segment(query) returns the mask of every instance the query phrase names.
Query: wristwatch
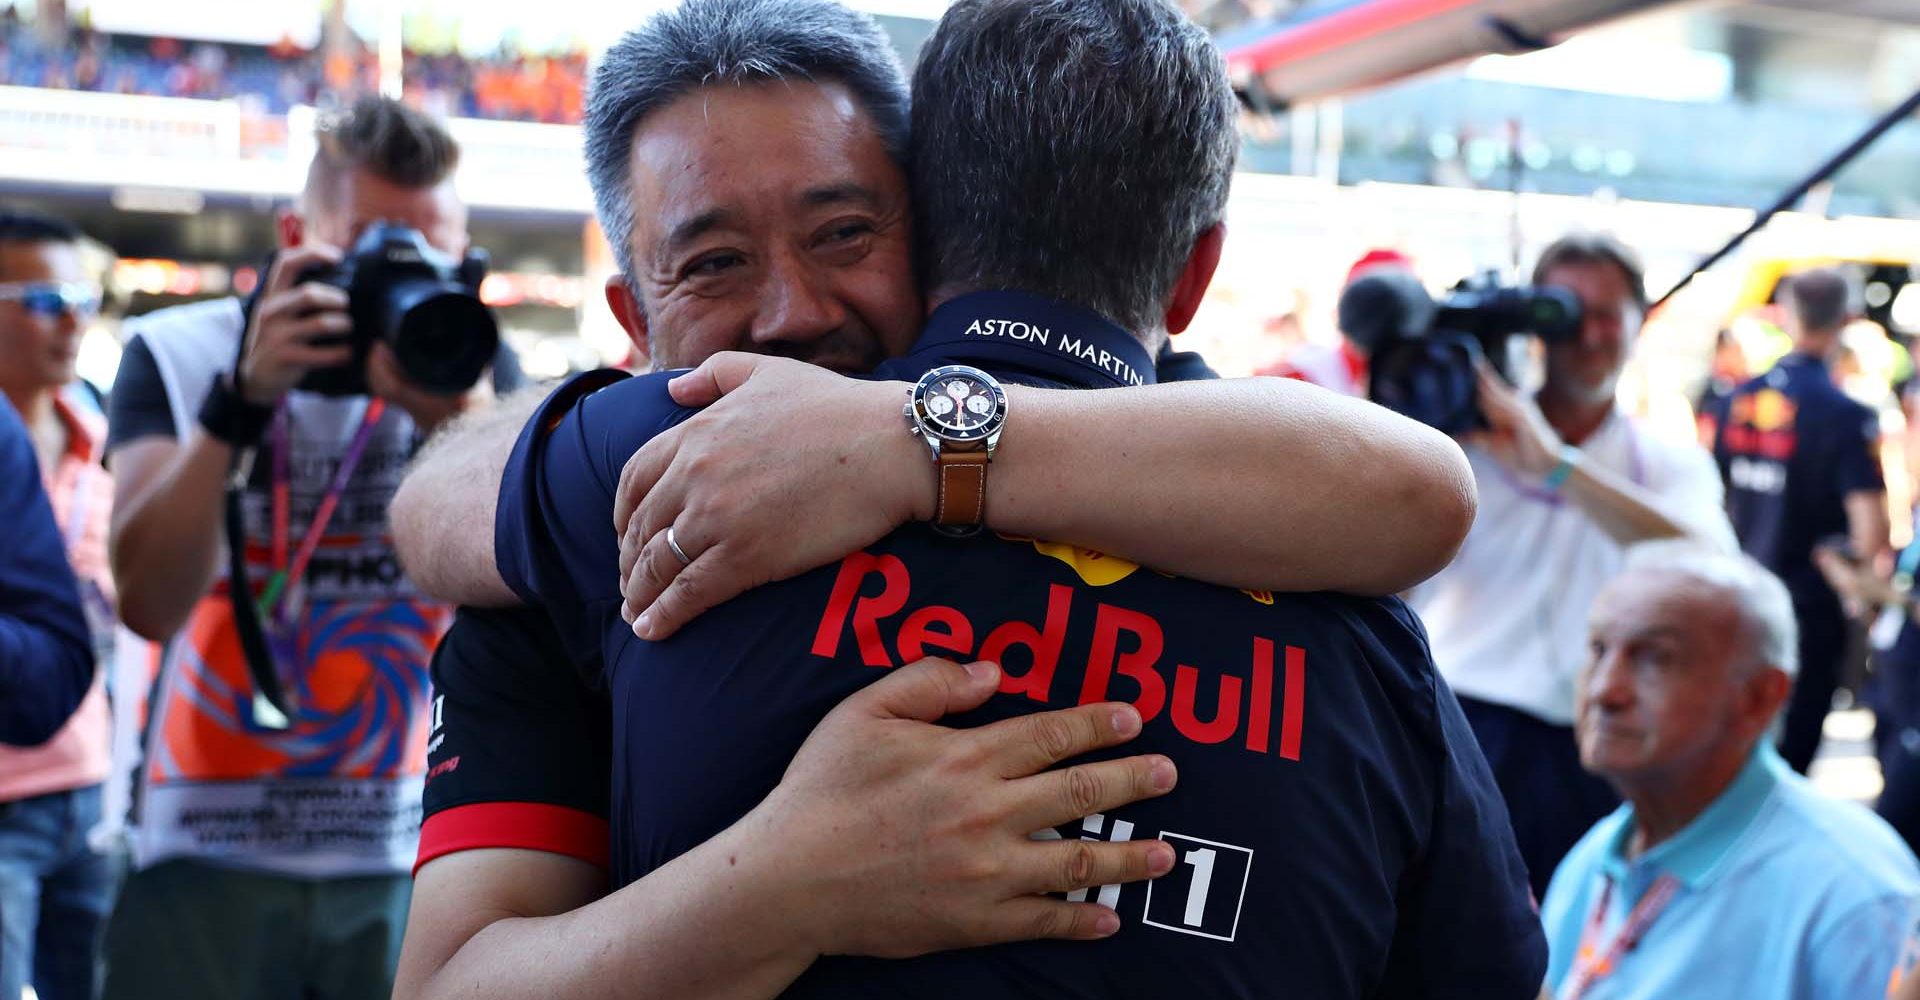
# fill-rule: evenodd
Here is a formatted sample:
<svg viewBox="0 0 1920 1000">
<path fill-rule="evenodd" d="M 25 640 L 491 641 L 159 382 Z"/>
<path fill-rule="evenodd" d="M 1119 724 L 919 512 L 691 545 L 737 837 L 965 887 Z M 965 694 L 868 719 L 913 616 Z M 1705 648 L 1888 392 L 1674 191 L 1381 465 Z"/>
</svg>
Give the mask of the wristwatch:
<svg viewBox="0 0 1920 1000">
<path fill-rule="evenodd" d="M 1003 388 L 990 374 L 970 366 L 950 365 L 930 369 L 909 391 L 903 413 L 911 433 L 927 442 L 937 471 L 936 498 L 933 527 L 946 533 L 964 536 L 978 531 L 984 521 L 986 474 L 1006 418 L 1007 402 Z"/>
</svg>

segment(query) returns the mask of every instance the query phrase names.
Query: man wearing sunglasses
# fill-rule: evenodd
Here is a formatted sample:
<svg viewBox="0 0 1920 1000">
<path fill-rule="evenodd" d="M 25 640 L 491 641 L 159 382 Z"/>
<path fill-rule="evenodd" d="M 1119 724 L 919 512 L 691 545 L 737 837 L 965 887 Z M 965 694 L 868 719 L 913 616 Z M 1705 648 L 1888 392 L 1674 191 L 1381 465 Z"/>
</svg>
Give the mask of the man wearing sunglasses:
<svg viewBox="0 0 1920 1000">
<path fill-rule="evenodd" d="M 52 522 L 38 535 L 12 507 L 0 512 L 10 536 L 1 547 L 23 553 L 41 541 L 48 557 L 63 553 L 74 574 L 42 567 L 17 579 L 44 595 L 52 588 L 78 588 L 71 616 L 79 626 L 82 609 L 93 640 L 82 661 L 93 679 L 75 684 L 79 706 L 65 700 L 54 724 L 30 738 L 0 733 L 0 756 L 0 996 L 17 997 L 27 981 L 47 1000 L 90 996 L 96 948 L 113 893 L 108 859 L 89 847 L 87 833 L 101 818 L 102 787 L 109 771 L 109 714 L 98 662 L 112 639 L 112 583 L 106 569 L 106 535 L 112 485 L 99 460 L 106 422 L 84 392 L 73 393 L 80 338 L 102 299 L 80 258 L 80 232 L 60 219 L 0 210 L 0 391 L 24 421 L 33 457 L 24 470 L 0 469 L 0 490 L 11 496 L 28 487 L 42 487 L 51 503 Z M 15 647 L 0 639 L 0 675 L 21 667 L 42 684 L 56 666 L 46 652 Z M 0 703 L 36 704 L 41 700 L 0 682 Z"/>
<path fill-rule="evenodd" d="M 98 288 L 85 282 L 35 281 L 10 281 L 0 286 L 0 301 L 17 302 L 28 316 L 57 323 L 66 318 L 87 318 L 98 312 L 101 298 Z M 77 333 L 77 324 L 66 324 Z"/>
</svg>

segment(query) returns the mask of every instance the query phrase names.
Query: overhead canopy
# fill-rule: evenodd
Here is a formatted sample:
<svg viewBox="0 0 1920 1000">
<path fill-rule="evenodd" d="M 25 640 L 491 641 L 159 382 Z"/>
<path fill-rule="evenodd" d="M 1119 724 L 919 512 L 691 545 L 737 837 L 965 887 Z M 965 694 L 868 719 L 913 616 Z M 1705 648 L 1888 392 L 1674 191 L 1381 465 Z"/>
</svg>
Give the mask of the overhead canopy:
<svg viewBox="0 0 1920 1000">
<path fill-rule="evenodd" d="M 1311 101 L 1491 53 L 1511 53 L 1559 41 L 1570 32 L 1619 16 L 1672 3 L 1677 0 L 1350 0 L 1340 3 L 1310 6 L 1273 21 L 1245 26 L 1222 35 L 1218 40 L 1236 83 L 1282 104 Z"/>
</svg>

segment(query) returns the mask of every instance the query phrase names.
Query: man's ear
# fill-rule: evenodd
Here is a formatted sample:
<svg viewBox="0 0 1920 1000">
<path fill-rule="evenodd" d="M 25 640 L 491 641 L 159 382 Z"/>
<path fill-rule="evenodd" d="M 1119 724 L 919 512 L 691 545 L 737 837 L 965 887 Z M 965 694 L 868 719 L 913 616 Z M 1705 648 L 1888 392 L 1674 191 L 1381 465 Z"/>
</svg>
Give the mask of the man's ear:
<svg viewBox="0 0 1920 1000">
<path fill-rule="evenodd" d="M 621 273 L 617 272 L 607 278 L 605 286 L 606 301 L 615 318 L 626 332 L 635 352 L 635 367 L 641 369 L 650 368 L 652 359 L 649 347 L 649 330 L 647 317 L 630 284 Z"/>
<path fill-rule="evenodd" d="M 1756 736 L 1763 737 L 1790 698 L 1793 681 L 1784 671 L 1773 667 L 1762 667 L 1745 683 L 1742 696 L 1741 728 L 1750 730 Z"/>
<path fill-rule="evenodd" d="M 301 246 L 305 239 L 304 222 L 298 213 L 291 208 L 282 208 L 276 218 L 276 230 L 281 249 L 291 249 Z"/>
<path fill-rule="evenodd" d="M 1225 225 L 1222 221 L 1203 231 L 1195 240 L 1171 295 L 1165 315 L 1165 327 L 1169 334 L 1179 334 L 1188 327 L 1201 304 L 1219 263 L 1225 236 Z"/>
</svg>

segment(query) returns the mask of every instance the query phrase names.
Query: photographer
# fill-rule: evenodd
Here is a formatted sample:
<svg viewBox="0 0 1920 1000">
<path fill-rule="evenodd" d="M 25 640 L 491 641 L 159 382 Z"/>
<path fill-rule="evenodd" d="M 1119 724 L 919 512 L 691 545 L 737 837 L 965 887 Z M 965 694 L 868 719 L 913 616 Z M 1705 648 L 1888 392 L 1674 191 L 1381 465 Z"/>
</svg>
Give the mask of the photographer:
<svg viewBox="0 0 1920 1000">
<path fill-rule="evenodd" d="M 1483 364 L 1478 381 L 1478 407 L 1487 427 L 1462 435 L 1479 489 L 1479 515 L 1454 563 L 1413 593 L 1413 602 L 1427 624 L 1434 659 L 1458 694 L 1502 790 L 1536 896 L 1542 896 L 1556 864 L 1589 827 L 1619 803 L 1610 788 L 1581 770 L 1573 734 L 1573 681 L 1586 659 L 1586 614 L 1602 584 L 1621 567 L 1625 546 L 1642 540 L 1691 535 L 1731 548 L 1718 475 L 1704 450 L 1663 442 L 1637 429 L 1615 404 L 1616 382 L 1633 346 L 1646 306 L 1642 275 L 1632 252 L 1609 237 L 1576 233 L 1546 247 L 1532 272 L 1533 284 L 1561 286 L 1580 300 L 1579 334 L 1547 344 L 1545 382 L 1533 400 L 1519 394 Z"/>
<path fill-rule="evenodd" d="M 151 703 L 134 839 L 135 866 L 108 931 L 108 996 L 387 995 L 404 923 L 427 734 L 427 661 L 451 610 L 421 597 L 398 568 L 385 511 L 416 443 L 452 416 L 493 397 L 480 363 L 452 375 L 441 363 L 485 350 L 495 359 L 495 384 L 518 373 L 473 292 L 477 257 L 448 277 L 467 251 L 466 214 L 452 188 L 458 147 L 438 124 L 392 101 L 368 99 L 320 123 L 317 150 L 296 208 L 278 219 L 280 251 L 252 302 L 226 299 L 164 310 L 128 324 L 129 341 L 112 402 L 108 447 L 116 494 L 111 549 L 126 624 L 154 640 L 172 637 Z M 227 537 L 244 531 L 244 560 L 232 560 Z M 255 608 L 236 607 L 231 590 L 259 595 Z M 244 585 L 225 579 L 236 562 L 248 573 Z M 226 498 L 230 471 L 246 485 Z"/>
</svg>

